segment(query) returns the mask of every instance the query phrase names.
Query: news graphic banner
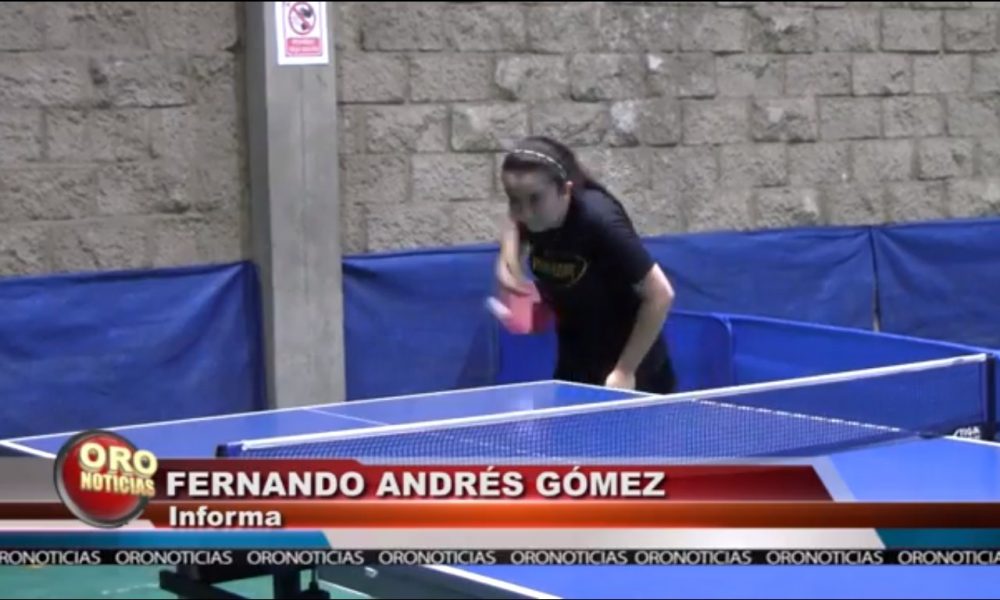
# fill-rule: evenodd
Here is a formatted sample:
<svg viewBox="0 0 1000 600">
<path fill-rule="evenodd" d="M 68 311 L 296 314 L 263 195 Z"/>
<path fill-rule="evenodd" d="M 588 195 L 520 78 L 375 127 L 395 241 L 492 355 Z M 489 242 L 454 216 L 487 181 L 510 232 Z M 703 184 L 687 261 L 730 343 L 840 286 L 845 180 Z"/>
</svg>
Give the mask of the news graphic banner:
<svg viewBox="0 0 1000 600">
<path fill-rule="evenodd" d="M 473 528 L 578 528 L 717 527 L 844 528 L 897 527 L 1000 527 L 1000 504 L 967 502 L 935 503 L 931 511 L 925 504 L 896 502 L 836 502 L 821 472 L 810 464 L 660 465 L 656 464 L 532 465 L 374 465 L 339 459 L 162 459 L 113 432 L 95 431 L 80 434 L 65 444 L 54 462 L 57 502 L 10 502 L 1 504 L 4 519 L 77 519 L 93 527 L 114 528 L 142 522 L 146 527 L 172 529 L 295 529 L 424 527 L 450 529 Z"/>
<path fill-rule="evenodd" d="M 164 550 L 107 548 L 79 550 L 29 549 L 13 548 L 0 534 L 0 566 L 182 566 L 260 568 L 284 567 L 309 568 L 359 566 L 459 566 L 466 567 L 503 565 L 520 566 L 749 566 L 754 565 L 787 566 L 1000 566 L 1000 549 L 878 548 L 822 549 L 803 548 L 763 549 L 648 549 L 642 548 L 589 550 L 565 548 L 523 549 L 449 549 L 443 550 L 409 549 L 180 549 Z"/>
<path fill-rule="evenodd" d="M 540 526 L 547 522 L 564 526 L 585 525 L 588 513 L 547 516 L 545 501 L 602 500 L 612 502 L 643 500 L 705 501 L 787 500 L 810 501 L 832 499 L 815 469 L 807 466 L 629 466 L 435 465 L 419 466 L 366 465 L 350 460 L 212 459 L 162 460 L 112 431 L 91 431 L 70 438 L 54 462 L 59 498 L 74 517 L 96 527 L 119 527 L 142 516 L 155 527 L 383 527 L 395 525 L 455 526 L 465 518 L 465 526 L 516 525 Z M 484 500 L 492 503 L 462 505 L 434 500 Z M 50 517 L 60 517 L 64 507 L 51 507 Z M 530 508 L 529 512 L 505 512 L 518 507 Z M 476 509 L 463 515 L 463 507 Z"/>
<path fill-rule="evenodd" d="M 808 464 L 626 465 L 374 465 L 335 459 L 174 459 L 159 457 L 111 431 L 90 431 L 69 439 L 55 460 L 4 459 L 0 471 L 21 460 L 25 483 L 44 481 L 30 472 L 46 468 L 51 489 L 21 490 L 18 502 L 0 502 L 0 565 L 197 565 L 230 566 L 492 565 L 1000 565 L 1000 504 L 977 502 L 837 502 L 826 481 L 833 475 Z M 61 531 L 44 530 L 61 522 Z"/>
</svg>

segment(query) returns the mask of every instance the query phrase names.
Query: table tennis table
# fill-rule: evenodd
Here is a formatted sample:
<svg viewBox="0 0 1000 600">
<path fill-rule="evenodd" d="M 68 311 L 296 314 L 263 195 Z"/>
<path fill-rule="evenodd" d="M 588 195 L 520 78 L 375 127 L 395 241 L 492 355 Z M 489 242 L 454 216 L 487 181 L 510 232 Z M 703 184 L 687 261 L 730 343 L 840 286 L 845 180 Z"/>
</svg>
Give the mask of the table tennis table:
<svg viewBox="0 0 1000 600">
<path fill-rule="evenodd" d="M 742 408 L 718 403 L 727 390 L 696 391 L 657 398 L 645 394 L 553 380 L 171 421 L 110 428 L 163 458 L 203 458 L 219 456 L 303 456 L 302 448 L 317 450 L 321 456 L 365 456 L 398 458 L 407 438 L 475 426 L 494 435 L 533 435 L 533 443 L 565 444 L 564 452 L 548 453 L 555 460 L 564 455 L 622 462 L 620 443 L 596 445 L 604 422 L 635 432 L 623 443 L 639 450 L 678 437 L 664 434 L 664 423 L 683 421 L 690 442 L 727 434 L 722 418 L 743 420 L 752 433 L 733 442 L 739 455 L 782 456 L 771 444 L 788 443 L 803 447 L 793 427 L 827 438 L 828 444 L 815 444 L 807 454 L 838 501 L 1000 501 L 1000 444 L 945 435 L 930 438 L 916 435 L 882 436 L 883 430 L 844 419 L 819 419 L 790 414 L 784 400 L 797 388 L 791 380 L 780 402 Z M 994 597 L 1000 568 L 978 567 L 645 566 L 641 567 L 528 566 L 426 567 L 321 567 L 320 579 L 374 597 L 530 597 L 599 598 L 616 594 L 631 597 Z M 73 432 L 0 441 L 5 451 L 52 459 Z M 900 420 L 923 411 L 920 396 L 943 393 L 914 370 L 906 385 L 915 399 Z M 470 444 L 458 443 L 435 454 L 442 459 L 478 459 Z M 760 419 L 793 423 L 778 435 L 751 435 Z M 854 390 L 848 377 L 825 375 L 832 391 Z M 183 596 L 190 588 L 178 584 L 174 574 L 160 579 L 163 588 Z M 632 457 L 642 459 L 676 454 L 676 448 L 651 448 Z M 714 446 L 694 443 L 692 454 L 727 457 Z M 517 460 L 544 462 L 535 452 L 514 455 Z M 315 441 L 341 435 L 342 448 Z M 289 443 L 300 450 L 284 454 L 268 454 Z M 643 436 L 638 427 L 660 428 L 656 436 Z M 277 440 L 286 444 L 256 444 L 255 440 Z M 969 375 L 968 389 L 982 382 Z M 378 440 L 394 440 L 391 447 L 380 446 Z M 578 422 L 582 415 L 590 415 L 590 424 Z M 733 387 L 754 392 L 754 385 Z M 623 423 L 615 414 L 633 416 Z M 803 461 L 801 452 L 788 460 Z M 948 385 L 963 387 L 957 378 Z M 513 423 L 514 433 L 502 430 Z"/>
</svg>

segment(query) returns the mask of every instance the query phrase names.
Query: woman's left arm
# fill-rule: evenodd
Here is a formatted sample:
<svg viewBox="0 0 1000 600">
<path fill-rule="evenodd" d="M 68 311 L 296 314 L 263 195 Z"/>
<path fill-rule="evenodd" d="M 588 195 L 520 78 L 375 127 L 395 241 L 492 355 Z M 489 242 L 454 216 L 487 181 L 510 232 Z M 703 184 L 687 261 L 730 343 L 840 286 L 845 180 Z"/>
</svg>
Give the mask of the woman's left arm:
<svg viewBox="0 0 1000 600">
<path fill-rule="evenodd" d="M 632 331 L 616 365 L 615 370 L 621 374 L 633 377 L 640 363 L 661 333 L 668 313 L 674 300 L 674 289 L 658 264 L 654 263 L 645 276 L 635 287 L 638 294 L 642 299 Z"/>
<path fill-rule="evenodd" d="M 631 332 L 614 368 L 606 377 L 606 385 L 610 387 L 634 388 L 636 371 L 653 344 L 661 334 L 668 313 L 674 301 L 674 289 L 663 271 L 652 257 L 621 206 L 616 203 L 600 219 L 596 232 L 599 251 L 617 266 L 621 276 L 633 286 L 641 301 Z"/>
</svg>

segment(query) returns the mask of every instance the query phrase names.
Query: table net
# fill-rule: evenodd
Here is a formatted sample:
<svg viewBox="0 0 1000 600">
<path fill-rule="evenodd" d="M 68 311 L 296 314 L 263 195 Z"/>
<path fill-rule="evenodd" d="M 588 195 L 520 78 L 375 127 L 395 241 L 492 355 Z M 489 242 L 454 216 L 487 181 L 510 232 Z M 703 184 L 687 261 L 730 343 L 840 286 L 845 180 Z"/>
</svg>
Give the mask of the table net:
<svg viewBox="0 0 1000 600">
<path fill-rule="evenodd" d="M 342 458 L 399 463 L 443 460 L 450 462 L 554 462 L 580 460 L 668 460 L 677 462 L 775 456 L 812 456 L 840 449 L 918 435 L 951 435 L 958 429 L 988 422 L 991 396 L 988 386 L 986 355 L 970 356 L 663 396 L 651 396 L 591 404 L 335 432 L 227 443 L 223 455 L 259 458 Z"/>
</svg>

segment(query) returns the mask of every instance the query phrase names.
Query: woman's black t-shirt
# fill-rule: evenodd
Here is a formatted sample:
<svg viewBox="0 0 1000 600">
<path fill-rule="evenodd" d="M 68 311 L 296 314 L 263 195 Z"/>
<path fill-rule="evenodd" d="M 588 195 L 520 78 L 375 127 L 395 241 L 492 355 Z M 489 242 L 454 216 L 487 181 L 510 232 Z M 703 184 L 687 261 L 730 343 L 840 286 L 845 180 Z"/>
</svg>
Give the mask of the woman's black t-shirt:
<svg viewBox="0 0 1000 600">
<path fill-rule="evenodd" d="M 520 227 L 521 239 L 530 245 L 529 266 L 541 295 L 557 314 L 558 360 L 555 378 L 601 385 L 614 367 L 634 327 L 641 301 L 636 289 L 654 264 L 623 207 L 613 198 L 601 190 L 589 188 L 574 196 L 563 224 L 557 228 L 535 234 Z M 661 333 L 636 372 L 637 388 L 656 393 L 673 392 L 673 374 L 665 342 Z"/>
</svg>

